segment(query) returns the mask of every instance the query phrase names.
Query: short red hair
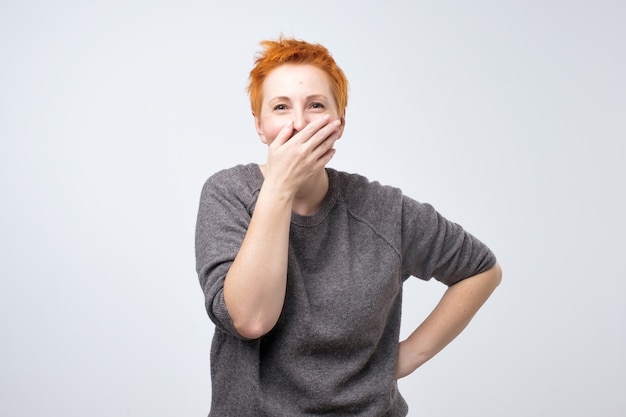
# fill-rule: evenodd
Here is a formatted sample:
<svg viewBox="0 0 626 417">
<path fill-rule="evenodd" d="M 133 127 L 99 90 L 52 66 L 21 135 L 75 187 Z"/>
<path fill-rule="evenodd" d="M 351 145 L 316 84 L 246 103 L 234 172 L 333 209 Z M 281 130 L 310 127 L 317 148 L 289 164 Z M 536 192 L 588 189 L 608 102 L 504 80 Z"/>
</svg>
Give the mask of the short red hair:
<svg viewBox="0 0 626 417">
<path fill-rule="evenodd" d="M 348 81 L 343 71 L 336 63 L 327 48 L 319 44 L 314 44 L 292 38 L 285 38 L 281 36 L 277 41 L 265 40 L 259 43 L 264 49 L 255 57 L 255 64 L 250 73 L 249 82 L 247 89 L 250 99 L 252 112 L 257 116 L 261 114 L 262 100 L 262 85 L 269 73 L 276 68 L 284 64 L 307 64 L 316 66 L 325 72 L 329 77 L 333 94 L 340 115 L 344 117 L 348 98 Z"/>
</svg>

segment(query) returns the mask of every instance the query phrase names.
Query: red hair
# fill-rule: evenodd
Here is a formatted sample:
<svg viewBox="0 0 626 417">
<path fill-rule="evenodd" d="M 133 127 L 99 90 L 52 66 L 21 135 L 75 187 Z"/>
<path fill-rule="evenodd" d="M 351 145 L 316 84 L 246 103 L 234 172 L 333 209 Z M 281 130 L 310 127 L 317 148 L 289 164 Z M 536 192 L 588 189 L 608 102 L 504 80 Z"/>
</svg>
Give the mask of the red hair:
<svg viewBox="0 0 626 417">
<path fill-rule="evenodd" d="M 264 49 L 255 57 L 255 64 L 249 75 L 249 83 L 247 89 L 250 99 L 252 112 L 257 116 L 261 114 L 262 100 L 262 85 L 269 73 L 276 68 L 284 64 L 306 64 L 313 65 L 321 69 L 329 76 L 331 87 L 340 115 L 344 117 L 348 96 L 348 80 L 341 68 L 337 65 L 327 48 L 319 44 L 314 44 L 292 38 L 285 38 L 281 36 L 277 41 L 265 40 L 259 43 Z"/>
</svg>

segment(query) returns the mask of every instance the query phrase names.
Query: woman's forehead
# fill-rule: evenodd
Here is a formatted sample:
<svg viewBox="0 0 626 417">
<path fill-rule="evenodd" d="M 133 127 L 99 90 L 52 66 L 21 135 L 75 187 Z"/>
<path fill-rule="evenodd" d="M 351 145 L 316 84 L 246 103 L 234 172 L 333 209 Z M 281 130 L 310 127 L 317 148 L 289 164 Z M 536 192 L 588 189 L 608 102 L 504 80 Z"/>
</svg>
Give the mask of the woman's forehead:
<svg viewBox="0 0 626 417">
<path fill-rule="evenodd" d="M 283 95 L 298 92 L 306 91 L 310 94 L 330 94 L 331 90 L 331 83 L 327 74 L 321 69 L 313 65 L 305 64 L 285 64 L 276 68 L 268 74 L 263 84 L 263 90 L 265 94 L 274 95 Z"/>
</svg>

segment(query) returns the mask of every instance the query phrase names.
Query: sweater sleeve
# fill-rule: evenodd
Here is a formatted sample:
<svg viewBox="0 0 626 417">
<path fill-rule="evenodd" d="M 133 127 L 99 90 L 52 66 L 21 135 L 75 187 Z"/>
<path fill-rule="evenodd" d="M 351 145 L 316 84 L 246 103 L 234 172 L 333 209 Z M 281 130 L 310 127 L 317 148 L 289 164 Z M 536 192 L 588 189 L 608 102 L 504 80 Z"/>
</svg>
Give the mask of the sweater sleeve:
<svg viewBox="0 0 626 417">
<path fill-rule="evenodd" d="M 465 230 L 459 225 L 446 219 L 429 204 L 420 203 L 404 196 L 402 204 L 402 241 L 401 248 L 403 273 L 405 277 L 412 275 L 422 279 L 428 280 L 433 277 L 449 286 L 459 281 L 487 270 L 495 264 L 496 258 L 492 252 L 487 246 Z"/>
<path fill-rule="evenodd" d="M 205 306 L 208 314 L 213 323 L 221 330 L 239 338 L 225 304 L 223 292 L 224 280 L 228 271 L 238 252 L 248 227 L 256 194 L 234 169 L 219 172 L 208 179 L 204 185 L 201 194 L 196 226 L 195 241 L 196 265 L 199 281 L 205 297 Z"/>
</svg>

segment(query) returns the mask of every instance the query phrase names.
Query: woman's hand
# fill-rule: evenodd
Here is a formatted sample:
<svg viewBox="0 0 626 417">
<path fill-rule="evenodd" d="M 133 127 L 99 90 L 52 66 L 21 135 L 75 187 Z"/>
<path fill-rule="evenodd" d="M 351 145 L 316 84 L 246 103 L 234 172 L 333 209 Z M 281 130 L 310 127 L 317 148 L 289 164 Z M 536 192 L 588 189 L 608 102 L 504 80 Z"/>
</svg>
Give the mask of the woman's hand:
<svg viewBox="0 0 626 417">
<path fill-rule="evenodd" d="M 334 144 L 341 136 L 341 120 L 330 120 L 330 116 L 327 115 L 312 121 L 298 132 L 294 133 L 294 127 L 292 122 L 288 123 L 268 146 L 268 158 L 264 175 L 267 182 L 277 184 L 288 193 L 294 195 L 301 188 L 304 183 L 329 162 L 335 152 L 333 148 Z"/>
<path fill-rule="evenodd" d="M 412 373 L 416 368 L 411 358 L 411 348 L 405 341 L 399 343 L 397 362 L 394 377 L 395 379 L 399 379 L 404 377 Z"/>
</svg>

